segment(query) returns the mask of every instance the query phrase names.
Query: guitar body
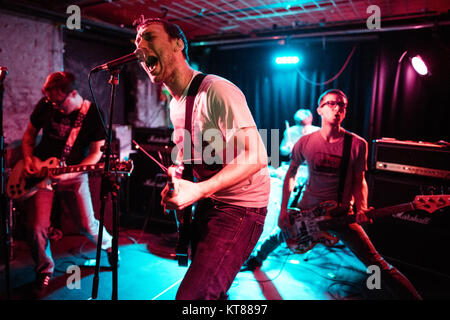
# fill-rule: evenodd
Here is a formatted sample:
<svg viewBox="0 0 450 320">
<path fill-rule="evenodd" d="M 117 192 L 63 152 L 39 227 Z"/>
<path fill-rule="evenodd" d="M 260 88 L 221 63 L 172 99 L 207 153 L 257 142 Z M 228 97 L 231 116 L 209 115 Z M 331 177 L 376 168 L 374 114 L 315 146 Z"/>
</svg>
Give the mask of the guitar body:
<svg viewBox="0 0 450 320">
<path fill-rule="evenodd" d="M 7 185 L 7 196 L 14 200 L 23 200 L 30 197 L 40 188 L 48 188 L 51 182 L 48 176 L 48 168 L 57 168 L 59 165 L 59 160 L 55 156 L 44 161 L 34 157 L 36 166 L 38 171 L 36 175 L 31 177 L 25 177 L 24 161 L 23 159 L 18 162 L 13 169 L 9 177 Z"/>
<path fill-rule="evenodd" d="M 290 250 L 295 253 L 305 253 L 310 250 L 316 245 L 320 243 L 326 246 L 333 246 L 340 240 L 321 228 L 320 222 L 332 219 L 337 207 L 336 203 L 333 201 L 327 201 L 310 210 L 302 210 L 295 208 L 289 210 L 290 227 L 288 227 L 284 235 L 285 235 L 286 242 Z"/>
</svg>

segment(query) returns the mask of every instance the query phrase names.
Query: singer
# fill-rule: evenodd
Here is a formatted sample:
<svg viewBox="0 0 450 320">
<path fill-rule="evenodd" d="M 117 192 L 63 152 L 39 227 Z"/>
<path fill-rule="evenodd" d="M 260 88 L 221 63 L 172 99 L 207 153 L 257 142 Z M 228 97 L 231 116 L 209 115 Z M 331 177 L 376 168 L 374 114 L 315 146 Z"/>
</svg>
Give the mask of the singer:
<svg viewBox="0 0 450 320">
<path fill-rule="evenodd" d="M 267 153 L 247 104 L 245 97 L 239 88 L 227 80 L 215 75 L 204 75 L 192 69 L 188 63 L 188 47 L 186 39 L 180 28 L 176 25 L 160 19 L 146 19 L 142 16 L 136 21 L 137 29 L 136 46 L 145 50 L 149 55 L 141 65 L 153 83 L 163 83 L 173 97 L 170 106 L 170 115 L 175 131 L 174 139 L 179 151 L 177 161 L 180 163 L 185 162 L 185 172 L 189 168 L 191 149 L 213 147 L 213 141 L 202 142 L 203 133 L 209 129 L 216 129 L 221 135 L 223 150 L 215 150 L 216 155 L 226 154 L 226 148 L 235 148 L 235 158 L 207 166 L 205 159 L 193 165 L 193 173 L 198 182 L 189 181 L 175 177 L 176 170 L 168 170 L 173 184 L 173 190 L 167 185 L 162 192 L 162 205 L 168 209 L 180 210 L 198 202 L 192 223 L 191 236 L 191 263 L 176 295 L 177 300 L 205 300 L 226 299 L 228 290 L 244 262 L 248 257 L 262 233 L 269 199 L 270 185 L 267 163 Z M 192 135 L 192 146 L 184 135 L 184 128 Z"/>
<path fill-rule="evenodd" d="M 35 177 L 41 173 L 42 161 L 55 156 L 67 165 L 86 164 L 95 164 L 100 160 L 102 153 L 100 149 L 104 143 L 105 135 L 96 107 L 78 94 L 74 74 L 67 72 L 55 72 L 48 76 L 42 90 L 45 96 L 37 104 L 32 113 L 22 141 L 22 148 L 24 157 L 23 174 L 28 177 Z M 51 177 L 46 183 L 38 185 L 38 191 L 24 201 L 27 212 L 27 234 L 32 256 L 35 263 L 36 279 L 32 294 L 37 298 L 43 297 L 46 293 L 55 267 L 51 254 L 49 241 L 50 217 L 54 195 L 60 201 L 64 201 L 76 219 L 75 223 L 80 227 L 80 231 L 96 244 L 99 228 L 94 214 L 87 173 L 69 173 Z M 102 249 L 106 250 L 110 264 L 112 257 L 111 253 L 112 237 L 103 229 Z M 42 138 L 39 144 L 35 147 L 36 137 L 42 128 Z"/>
</svg>

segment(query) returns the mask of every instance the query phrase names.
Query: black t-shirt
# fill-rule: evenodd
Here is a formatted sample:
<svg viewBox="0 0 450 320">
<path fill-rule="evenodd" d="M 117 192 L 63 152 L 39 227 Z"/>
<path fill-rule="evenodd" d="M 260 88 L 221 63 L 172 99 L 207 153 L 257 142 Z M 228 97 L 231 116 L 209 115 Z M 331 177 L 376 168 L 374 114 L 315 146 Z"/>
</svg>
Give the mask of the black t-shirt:
<svg viewBox="0 0 450 320">
<path fill-rule="evenodd" d="M 34 155 L 42 160 L 45 160 L 50 157 L 56 157 L 60 159 L 68 137 L 77 118 L 80 109 L 76 110 L 69 114 L 65 114 L 45 101 L 43 97 L 35 107 L 30 117 L 31 124 L 38 130 L 43 129 L 41 141 L 34 150 Z M 92 102 L 90 107 L 70 153 L 66 161 L 67 165 L 79 164 L 89 153 L 89 147 L 91 142 L 97 141 L 105 139 L 105 132 L 95 106 Z"/>
</svg>

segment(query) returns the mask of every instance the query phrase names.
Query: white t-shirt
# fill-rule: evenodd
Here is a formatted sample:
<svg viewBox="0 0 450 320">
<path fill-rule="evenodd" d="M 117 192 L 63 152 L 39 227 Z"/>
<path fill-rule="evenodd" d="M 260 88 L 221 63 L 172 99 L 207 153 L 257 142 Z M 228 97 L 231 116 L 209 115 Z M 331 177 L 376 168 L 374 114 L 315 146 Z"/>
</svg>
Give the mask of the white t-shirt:
<svg viewBox="0 0 450 320">
<path fill-rule="evenodd" d="M 192 114 L 192 128 L 194 149 L 199 146 L 205 146 L 205 141 L 211 144 L 202 151 L 206 163 L 226 163 L 232 160 L 233 155 L 226 155 L 225 144 L 233 142 L 232 137 L 239 129 L 249 127 L 256 127 L 255 123 L 247 104 L 245 97 L 239 88 L 227 80 L 215 75 L 207 75 L 201 84 L 195 99 Z M 216 193 L 211 198 L 220 201 L 241 206 L 258 208 L 267 206 L 269 201 L 270 185 L 269 169 L 265 167 L 244 181 Z M 179 150 L 183 149 L 186 97 L 190 82 L 179 101 L 172 99 L 170 105 L 170 115 L 174 128 L 173 140 Z M 202 159 L 201 148 L 199 153 L 194 151 L 189 158 L 196 162 Z M 194 76 L 200 72 L 194 72 Z"/>
</svg>

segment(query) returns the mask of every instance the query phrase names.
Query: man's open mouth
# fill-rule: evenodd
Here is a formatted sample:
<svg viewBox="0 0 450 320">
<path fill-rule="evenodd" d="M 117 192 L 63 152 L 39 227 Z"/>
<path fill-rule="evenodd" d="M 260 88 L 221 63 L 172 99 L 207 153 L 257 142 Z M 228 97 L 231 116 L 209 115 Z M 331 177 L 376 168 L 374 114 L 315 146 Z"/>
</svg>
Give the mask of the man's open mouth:
<svg viewBox="0 0 450 320">
<path fill-rule="evenodd" d="M 158 59 L 157 58 L 153 56 L 149 56 L 147 59 L 146 64 L 147 66 L 150 70 L 151 71 L 154 69 L 158 61 Z"/>
</svg>

